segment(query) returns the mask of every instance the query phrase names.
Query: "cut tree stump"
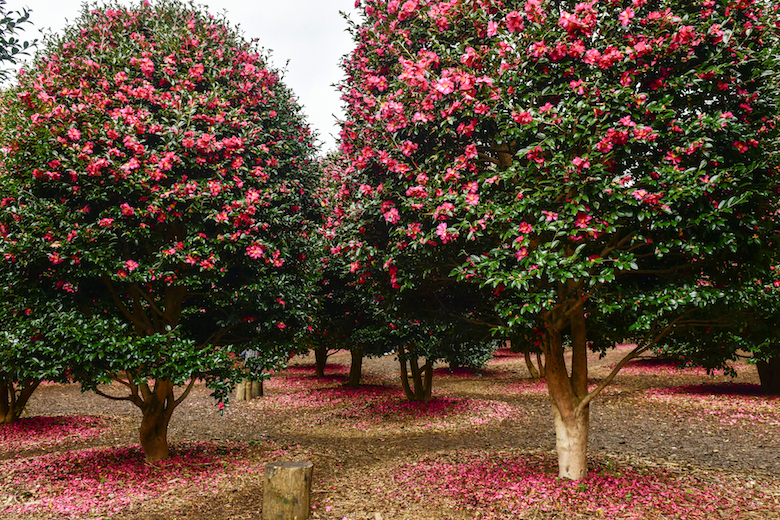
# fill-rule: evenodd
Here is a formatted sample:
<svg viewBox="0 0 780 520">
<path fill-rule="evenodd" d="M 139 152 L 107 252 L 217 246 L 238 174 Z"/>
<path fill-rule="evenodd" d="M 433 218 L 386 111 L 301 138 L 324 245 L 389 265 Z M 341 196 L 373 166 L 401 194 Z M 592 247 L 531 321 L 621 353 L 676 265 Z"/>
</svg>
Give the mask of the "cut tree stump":
<svg viewBox="0 0 780 520">
<path fill-rule="evenodd" d="M 313 466 L 312 462 L 279 462 L 267 464 L 264 485 L 262 515 L 262 520 L 308 520 L 310 512 L 310 501 Z"/>
</svg>

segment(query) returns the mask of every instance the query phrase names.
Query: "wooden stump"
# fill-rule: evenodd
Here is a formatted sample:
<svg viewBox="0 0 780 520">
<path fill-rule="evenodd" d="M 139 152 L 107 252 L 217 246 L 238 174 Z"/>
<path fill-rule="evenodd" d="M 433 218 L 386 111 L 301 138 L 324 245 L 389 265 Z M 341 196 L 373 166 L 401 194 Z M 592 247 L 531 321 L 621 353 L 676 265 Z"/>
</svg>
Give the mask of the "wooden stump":
<svg viewBox="0 0 780 520">
<path fill-rule="evenodd" d="M 242 380 L 236 387 L 236 400 L 239 401 L 250 400 L 256 397 L 263 395 L 263 388 L 262 381 L 258 381 Z"/>
<path fill-rule="evenodd" d="M 266 465 L 266 472 L 264 484 L 262 515 L 263 520 L 308 520 L 310 512 L 310 498 L 313 469 L 313 464 L 309 462 L 279 462 Z"/>
</svg>

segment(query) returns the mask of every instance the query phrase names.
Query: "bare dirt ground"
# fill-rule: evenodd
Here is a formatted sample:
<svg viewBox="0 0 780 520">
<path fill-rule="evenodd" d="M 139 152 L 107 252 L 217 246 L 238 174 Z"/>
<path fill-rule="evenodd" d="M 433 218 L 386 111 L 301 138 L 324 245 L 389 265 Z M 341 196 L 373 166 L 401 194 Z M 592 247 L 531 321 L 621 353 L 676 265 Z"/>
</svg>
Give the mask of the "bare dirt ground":
<svg viewBox="0 0 780 520">
<path fill-rule="evenodd" d="M 356 520 L 502 518 L 610 518 L 606 513 L 567 513 L 567 508 L 528 511 L 522 515 L 490 513 L 434 491 L 422 481 L 418 489 L 398 479 L 399 467 L 430 459 L 452 461 L 483 453 L 486 458 L 539 454 L 549 458 L 556 444 L 545 387 L 531 380 L 521 357 L 501 350 L 485 370 L 473 374 L 437 369 L 433 387 L 439 408 L 424 413 L 404 408 L 394 357 L 364 360 L 364 389 L 343 395 L 342 387 L 349 361 L 348 352 L 331 355 L 324 380 L 313 378 L 313 357 L 294 359 L 290 369 L 266 383 L 266 396 L 249 402 L 234 402 L 220 415 L 206 388 L 199 384 L 173 415 L 168 438 L 174 448 L 197 442 L 242 447 L 241 458 L 256 461 L 255 469 L 237 470 L 210 489 L 209 471 L 198 484 L 173 488 L 130 503 L 109 513 L 4 512 L 3 505 L 17 507 L 36 492 L 15 490 L 10 478 L 0 482 L 0 518 L 19 520 L 46 518 L 110 518 L 118 520 L 221 519 L 259 519 L 262 505 L 262 464 L 278 457 L 315 462 L 312 518 Z M 722 485 L 728 479 L 744 489 L 761 489 L 763 501 L 751 511 L 728 510 L 728 518 L 760 519 L 780 518 L 780 449 L 780 401 L 753 395 L 742 405 L 734 405 L 732 392 L 750 392 L 757 379 L 754 368 L 740 365 L 738 379 L 691 370 L 677 370 L 655 359 L 631 364 L 591 406 L 589 455 L 594 459 L 646 470 L 667 470 L 673 475 L 696 475 L 700 482 Z M 77 385 L 45 385 L 35 392 L 26 416 L 100 416 L 111 426 L 102 433 L 85 439 L 74 438 L 51 446 L 32 444 L 14 450 L 0 442 L 0 460 L 29 461 L 77 450 L 136 445 L 140 413 L 132 405 L 82 393 Z M 621 354 L 621 350 L 601 359 L 592 355 L 590 376 L 595 380 L 605 376 Z M 680 399 L 665 389 L 724 383 L 699 396 L 694 390 Z M 636 518 L 668 518 L 662 516 L 643 516 L 639 506 Z"/>
</svg>

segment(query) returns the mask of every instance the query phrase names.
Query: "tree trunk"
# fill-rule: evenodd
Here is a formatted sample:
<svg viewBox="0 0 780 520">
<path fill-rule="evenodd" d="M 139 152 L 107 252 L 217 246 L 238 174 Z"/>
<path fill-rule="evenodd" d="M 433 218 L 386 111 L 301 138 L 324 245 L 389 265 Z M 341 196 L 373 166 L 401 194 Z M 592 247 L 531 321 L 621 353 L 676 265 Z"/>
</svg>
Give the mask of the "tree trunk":
<svg viewBox="0 0 780 520">
<path fill-rule="evenodd" d="M 585 407 L 582 412 L 568 417 L 563 417 L 553 402 L 553 408 L 556 437 L 556 450 L 558 458 L 559 477 L 577 480 L 587 478 L 587 452 L 589 421 L 589 407 Z"/>
<path fill-rule="evenodd" d="M 325 377 L 325 366 L 327 361 L 328 355 L 327 348 L 321 347 L 323 348 L 314 348 L 315 357 L 316 375 L 318 377 Z"/>
<path fill-rule="evenodd" d="M 38 380 L 21 382 L 21 387 L 17 386 L 14 382 L 6 382 L 0 383 L 0 424 L 9 424 L 19 419 L 24 410 L 27 403 L 32 394 L 41 382 Z"/>
<path fill-rule="evenodd" d="M 412 350 L 407 359 L 407 355 L 403 346 L 398 346 L 399 360 L 401 364 L 401 375 L 402 385 L 405 395 L 409 401 L 427 402 L 432 399 L 432 387 L 433 367 L 432 362 L 428 361 L 420 368 L 418 359 Z M 407 372 L 407 360 L 411 370 L 412 384 L 409 381 L 409 372 Z"/>
<path fill-rule="evenodd" d="M 355 387 L 360 385 L 362 374 L 362 363 L 364 352 L 362 347 L 354 347 L 350 350 L 351 356 L 351 361 L 348 385 Z"/>
<path fill-rule="evenodd" d="M 536 355 L 539 377 L 542 378 L 546 377 L 546 373 L 544 361 L 543 356 L 542 354 L 537 352 Z"/>
<path fill-rule="evenodd" d="M 760 381 L 762 391 L 768 394 L 775 395 L 780 395 L 780 357 L 773 357 L 766 361 L 762 360 L 756 362 L 757 369 Z"/>
<path fill-rule="evenodd" d="M 533 379 L 540 379 L 541 376 L 540 373 L 534 365 L 531 356 L 530 352 L 528 350 L 524 350 L 523 353 L 526 364 L 530 374 Z"/>
<path fill-rule="evenodd" d="M 584 402 L 588 394 L 587 381 L 588 368 L 587 363 L 586 323 L 581 298 L 576 290 L 567 286 L 565 294 L 576 293 L 577 297 L 564 300 L 545 316 L 545 335 L 542 343 L 544 354 L 547 387 L 551 398 L 556 432 L 556 449 L 558 457 L 559 477 L 575 480 L 584 479 L 587 475 L 587 446 L 589 419 L 589 408 Z M 571 371 L 567 370 L 564 354 L 562 331 L 569 325 L 572 352 Z"/>
<path fill-rule="evenodd" d="M 154 391 L 144 393 L 145 399 L 142 404 L 142 420 L 139 434 L 141 446 L 147 462 L 154 463 L 168 458 L 169 453 L 167 437 L 168 424 L 176 403 L 173 397 L 173 385 L 168 381 L 156 381 Z"/>
</svg>

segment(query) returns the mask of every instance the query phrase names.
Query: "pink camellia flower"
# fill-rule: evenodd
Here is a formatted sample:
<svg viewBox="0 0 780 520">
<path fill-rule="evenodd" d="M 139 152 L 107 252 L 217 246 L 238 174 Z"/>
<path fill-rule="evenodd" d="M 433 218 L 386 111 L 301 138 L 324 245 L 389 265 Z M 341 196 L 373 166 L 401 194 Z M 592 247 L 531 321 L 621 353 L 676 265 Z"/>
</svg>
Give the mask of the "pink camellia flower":
<svg viewBox="0 0 780 520">
<path fill-rule="evenodd" d="M 590 167 L 590 163 L 588 159 L 589 158 L 585 158 L 577 156 L 572 160 L 572 164 L 580 171 L 584 169 L 586 169 Z"/>
<path fill-rule="evenodd" d="M 434 213 L 434 218 L 437 220 L 445 220 L 453 215 L 454 207 L 452 203 L 446 202 L 437 207 Z"/>
<path fill-rule="evenodd" d="M 148 77 L 152 75 L 155 69 L 154 64 L 151 59 L 147 58 L 143 58 L 135 62 L 139 64 L 141 72 Z M 131 63 L 132 65 L 132 60 Z"/>
<path fill-rule="evenodd" d="M 281 330 L 283 330 L 288 327 L 287 326 L 284 322 L 280 322 L 275 326 Z"/>
<path fill-rule="evenodd" d="M 543 153 L 543 149 L 539 146 L 537 146 L 532 150 L 527 153 L 527 158 L 532 161 L 538 164 L 543 164 L 546 160 L 540 155 Z"/>
<path fill-rule="evenodd" d="M 418 144 L 412 142 L 408 140 L 401 144 L 401 150 L 404 155 L 408 157 L 412 155 L 418 148 Z"/>
<path fill-rule="evenodd" d="M 547 47 L 544 41 L 539 41 L 534 43 L 530 47 L 529 51 L 532 57 L 538 58 L 543 57 L 547 52 Z"/>
<path fill-rule="evenodd" d="M 458 235 L 457 231 L 453 228 L 449 228 L 445 222 L 441 222 L 437 227 L 436 233 L 439 237 L 443 244 L 453 241 Z"/>
<path fill-rule="evenodd" d="M 528 249 L 525 247 L 521 247 L 515 254 L 516 258 L 518 261 L 528 256 Z"/>
<path fill-rule="evenodd" d="M 400 214 L 396 208 L 392 207 L 383 213 L 383 215 L 386 221 L 392 224 L 396 224 L 400 219 Z"/>
<path fill-rule="evenodd" d="M 522 14 L 516 11 L 512 11 L 506 15 L 507 30 L 510 32 L 520 32 L 524 29 L 524 25 L 523 21 Z"/>
<path fill-rule="evenodd" d="M 440 93 L 444 95 L 447 95 L 451 93 L 455 90 L 455 83 L 450 77 L 446 77 L 446 76 L 441 78 L 433 84 L 433 88 Z"/>
<path fill-rule="evenodd" d="M 601 57 L 600 51 L 596 49 L 588 49 L 585 53 L 583 60 L 586 64 L 593 65 L 597 64 L 597 63 Z"/>
<path fill-rule="evenodd" d="M 246 250 L 247 255 L 251 258 L 256 259 L 263 257 L 264 253 L 264 247 L 261 245 L 256 243 L 247 247 Z"/>
<path fill-rule="evenodd" d="M 103 228 L 110 227 L 115 219 L 108 217 L 106 218 L 100 219 L 98 222 L 98 226 Z"/>
<path fill-rule="evenodd" d="M 545 220 L 548 222 L 557 220 L 558 218 L 558 214 L 559 213 L 550 211 L 544 210 L 542 212 L 545 216 Z"/>
<path fill-rule="evenodd" d="M 620 21 L 621 25 L 626 26 L 630 24 L 635 15 L 635 11 L 629 7 L 623 11 L 619 14 L 618 19 Z"/>
<path fill-rule="evenodd" d="M 587 228 L 589 223 L 592 219 L 592 217 L 586 213 L 580 211 L 575 218 L 575 226 L 579 228 Z"/>
<path fill-rule="evenodd" d="M 190 68 L 188 72 L 189 76 L 194 80 L 200 80 L 204 71 L 204 65 L 199 63 Z"/>
<path fill-rule="evenodd" d="M 530 234 L 533 230 L 533 229 L 532 225 L 527 222 L 524 221 L 519 224 L 518 229 L 520 233 L 526 234 Z"/>
<path fill-rule="evenodd" d="M 131 259 L 126 261 L 125 262 L 125 268 L 130 272 L 131 272 L 138 268 L 139 264 L 135 261 Z"/>
<path fill-rule="evenodd" d="M 132 216 L 136 213 L 135 212 L 134 208 L 127 203 L 120 204 L 120 208 L 122 215 L 127 216 Z"/>
<path fill-rule="evenodd" d="M 512 113 L 512 119 L 516 122 L 520 124 L 527 124 L 531 123 L 533 119 L 531 113 L 527 111 L 517 111 Z"/>
<path fill-rule="evenodd" d="M 498 23 L 494 21 L 489 21 L 488 23 L 487 32 L 487 36 L 492 37 L 492 36 L 496 36 L 498 33 Z"/>
<path fill-rule="evenodd" d="M 67 134 L 69 138 L 73 141 L 78 141 L 81 137 L 81 132 L 77 129 L 73 127 L 72 127 L 67 130 Z"/>
</svg>

